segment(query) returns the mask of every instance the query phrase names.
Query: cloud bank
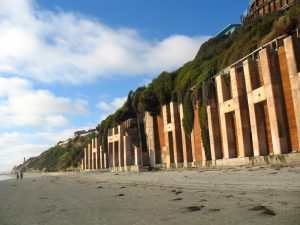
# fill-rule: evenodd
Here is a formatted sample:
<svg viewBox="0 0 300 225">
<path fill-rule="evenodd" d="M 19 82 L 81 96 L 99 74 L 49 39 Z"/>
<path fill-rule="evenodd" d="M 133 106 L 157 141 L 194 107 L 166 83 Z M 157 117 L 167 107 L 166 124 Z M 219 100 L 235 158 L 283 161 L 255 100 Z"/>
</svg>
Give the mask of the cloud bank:
<svg viewBox="0 0 300 225">
<path fill-rule="evenodd" d="M 121 97 L 113 98 L 112 101 L 100 101 L 96 106 L 96 108 L 100 110 L 103 113 L 100 116 L 100 121 L 104 120 L 107 116 L 113 113 L 118 109 L 123 106 L 123 105 L 127 99 L 127 96 L 123 97 Z"/>
<path fill-rule="evenodd" d="M 124 27 L 118 28 L 112 28 L 95 19 L 76 13 L 60 11 L 54 12 L 40 9 L 34 0 L 0 0 L 0 71 L 21 76 L 29 77 L 44 82 L 61 82 L 77 84 L 94 80 L 98 78 L 107 78 L 112 75 L 119 76 L 135 76 L 143 74 L 154 74 L 166 70 L 171 70 L 176 68 L 194 57 L 199 47 L 209 37 L 190 37 L 183 35 L 173 35 L 162 40 L 148 40 L 142 37 L 137 30 Z"/>
<path fill-rule="evenodd" d="M 69 122 L 65 115 L 73 114 L 82 115 L 88 113 L 88 102 L 84 100 L 73 100 L 69 98 L 58 97 L 49 91 L 41 89 L 35 90 L 32 86 L 31 82 L 23 78 L 13 77 L 10 78 L 0 77 L 0 122 L 1 126 L 37 126 L 52 127 L 67 126 Z"/>
<path fill-rule="evenodd" d="M 62 130 L 58 132 L 56 130 L 44 131 L 32 132 L 30 133 L 13 131 L 9 132 L 0 133 L 0 171 L 8 171 L 12 169 L 13 165 L 17 165 L 21 163 L 24 157 L 27 159 L 34 156 L 37 156 L 54 145 L 52 143 L 56 143 L 61 140 L 65 140 L 73 135 L 74 130 L 78 130 L 87 129 L 87 127 L 76 127 L 78 128 L 73 127 Z"/>
<path fill-rule="evenodd" d="M 88 113 L 89 104 L 86 100 L 58 96 L 49 90 L 40 88 L 34 85 L 43 82 L 45 87 L 48 83 L 60 82 L 69 85 L 83 85 L 88 82 L 115 77 L 144 76 L 148 79 L 164 70 L 173 70 L 194 57 L 201 44 L 209 38 L 205 36 L 192 37 L 175 34 L 161 40 L 144 38 L 137 30 L 126 27 L 111 27 L 94 18 L 88 17 L 79 13 L 61 11 L 50 11 L 40 8 L 36 0 L 0 0 L 0 155 L 0 170 L 8 169 L 22 161 L 23 157 L 27 158 L 39 154 L 60 140 L 64 140 L 72 135 L 74 131 L 82 128 L 74 127 L 75 115 L 84 115 Z M 96 107 L 99 111 L 100 121 L 123 105 L 127 97 L 115 98 L 110 101 L 105 100 L 99 102 Z"/>
</svg>

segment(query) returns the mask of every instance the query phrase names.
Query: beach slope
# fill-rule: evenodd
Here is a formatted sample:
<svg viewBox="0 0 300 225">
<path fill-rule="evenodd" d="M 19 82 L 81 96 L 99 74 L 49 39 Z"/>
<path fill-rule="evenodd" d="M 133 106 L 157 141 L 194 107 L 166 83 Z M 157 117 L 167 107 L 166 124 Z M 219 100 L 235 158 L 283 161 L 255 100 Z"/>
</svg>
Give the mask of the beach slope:
<svg viewBox="0 0 300 225">
<path fill-rule="evenodd" d="M 134 225 L 153 224 L 203 224 L 212 225 L 265 224 L 280 225 L 297 224 L 300 220 L 300 167 L 255 167 L 251 168 L 242 167 L 236 168 L 185 170 L 139 173 L 72 173 L 26 174 L 24 180 L 8 180 L 0 182 L 0 225 L 33 225 L 37 224 L 54 225 L 73 224 L 77 225 L 110 224 Z"/>
</svg>

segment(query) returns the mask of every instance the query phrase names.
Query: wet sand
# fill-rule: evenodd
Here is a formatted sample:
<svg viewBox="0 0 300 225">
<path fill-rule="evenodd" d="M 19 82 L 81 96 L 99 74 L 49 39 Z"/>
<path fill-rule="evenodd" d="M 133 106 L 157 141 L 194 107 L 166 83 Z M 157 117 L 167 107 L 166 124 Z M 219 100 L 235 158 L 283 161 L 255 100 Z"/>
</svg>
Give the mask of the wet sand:
<svg viewBox="0 0 300 225">
<path fill-rule="evenodd" d="M 76 224 L 80 225 L 107 224 L 141 225 L 148 224 L 170 224 L 235 225 L 242 224 L 281 225 L 298 224 L 300 220 L 300 167 L 240 167 L 236 168 L 185 170 L 152 172 L 140 173 L 102 173 L 98 172 L 80 173 L 25 174 L 24 180 L 8 180 L 0 182 L 0 225 L 33 225 L 37 224 L 48 225 Z"/>
</svg>

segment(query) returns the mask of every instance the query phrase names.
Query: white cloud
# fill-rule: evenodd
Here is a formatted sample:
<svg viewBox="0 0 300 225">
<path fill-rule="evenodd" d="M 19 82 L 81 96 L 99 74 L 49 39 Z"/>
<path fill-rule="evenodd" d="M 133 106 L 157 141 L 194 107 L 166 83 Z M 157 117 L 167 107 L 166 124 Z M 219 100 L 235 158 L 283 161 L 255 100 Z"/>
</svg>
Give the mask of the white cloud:
<svg viewBox="0 0 300 225">
<path fill-rule="evenodd" d="M 104 101 L 100 101 L 97 105 L 96 107 L 102 111 L 109 112 L 107 113 L 112 113 L 119 108 L 123 106 L 123 105 L 127 99 L 127 97 L 118 97 L 120 98 L 115 98 L 110 102 Z"/>
<path fill-rule="evenodd" d="M 114 98 L 111 104 L 115 109 L 117 109 L 123 106 L 123 105 L 127 99 L 127 97 L 122 97 L 120 98 Z"/>
<path fill-rule="evenodd" d="M 3 171 L 10 171 L 13 167 L 14 165 L 18 165 L 23 162 L 23 158 L 25 157 L 27 159 L 31 157 L 39 155 L 41 153 L 51 147 L 49 146 L 51 145 L 41 144 L 35 144 L 25 143 L 27 144 L 17 145 L 6 146 L 5 150 L 0 150 L 0 172 Z"/>
<path fill-rule="evenodd" d="M 105 112 L 110 111 L 112 110 L 112 106 L 106 102 L 102 101 L 98 103 L 96 107 L 101 110 L 103 111 L 107 111 Z"/>
<path fill-rule="evenodd" d="M 90 81 L 98 77 L 107 78 L 112 74 L 124 76 L 157 73 L 163 70 L 172 70 L 193 58 L 199 47 L 208 37 L 190 37 L 182 35 L 173 35 L 161 41 L 150 41 L 145 39 L 135 30 L 127 28 L 112 28 L 98 21 L 79 14 L 61 11 L 57 12 L 51 12 L 38 8 L 35 1 L 27 0 L 0 0 L 0 68 L 0 72 L 6 72 L 34 78 L 44 82 L 51 82 L 55 81 L 77 83 Z"/>
<path fill-rule="evenodd" d="M 88 104 L 86 100 L 73 100 L 69 98 L 58 97 L 47 90 L 37 90 L 33 89 L 32 85 L 27 79 L 13 77 L 9 78 L 0 77 L 0 122 L 2 126 L 24 126 L 28 125 L 35 126 L 44 126 L 48 127 L 65 126 L 69 124 L 69 122 L 65 116 L 71 114 L 84 114 L 88 112 L 87 108 Z"/>
<path fill-rule="evenodd" d="M 104 120 L 107 116 L 113 113 L 118 109 L 123 106 L 123 105 L 127 99 L 126 95 L 125 97 L 123 97 L 113 98 L 112 101 L 100 101 L 96 106 L 101 112 L 99 119 L 100 121 Z"/>
<path fill-rule="evenodd" d="M 21 163 L 24 157 L 27 158 L 38 155 L 50 147 L 50 144 L 41 144 L 38 136 L 36 133 L 29 133 L 9 132 L 1 133 L 0 138 L 0 171 L 6 171 L 12 169 L 13 166 Z"/>
</svg>

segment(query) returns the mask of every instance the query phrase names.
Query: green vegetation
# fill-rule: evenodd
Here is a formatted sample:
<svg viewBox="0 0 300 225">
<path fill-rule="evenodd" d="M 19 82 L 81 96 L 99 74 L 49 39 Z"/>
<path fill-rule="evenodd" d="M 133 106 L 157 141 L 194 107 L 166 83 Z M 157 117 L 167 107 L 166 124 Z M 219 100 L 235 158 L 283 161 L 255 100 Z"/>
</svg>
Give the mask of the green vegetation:
<svg viewBox="0 0 300 225">
<path fill-rule="evenodd" d="M 84 137 L 77 137 L 71 140 L 65 145 L 61 146 L 57 145 L 51 148 L 44 152 L 39 156 L 31 160 L 26 164 L 26 168 L 31 168 L 42 171 L 44 170 L 49 172 L 66 170 L 68 168 L 77 168 L 80 163 L 83 156 L 83 150 L 91 140 L 91 139 L 95 137 L 95 134 L 91 134 Z"/>
<path fill-rule="evenodd" d="M 190 92 L 187 92 L 184 98 L 183 105 L 183 112 L 184 116 L 182 121 L 184 129 L 185 130 L 187 135 L 190 135 L 192 131 L 194 124 L 194 109 L 192 101 L 192 97 Z"/>
</svg>

